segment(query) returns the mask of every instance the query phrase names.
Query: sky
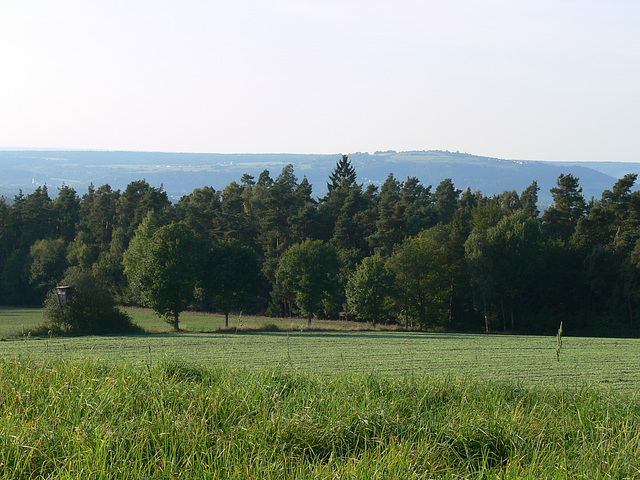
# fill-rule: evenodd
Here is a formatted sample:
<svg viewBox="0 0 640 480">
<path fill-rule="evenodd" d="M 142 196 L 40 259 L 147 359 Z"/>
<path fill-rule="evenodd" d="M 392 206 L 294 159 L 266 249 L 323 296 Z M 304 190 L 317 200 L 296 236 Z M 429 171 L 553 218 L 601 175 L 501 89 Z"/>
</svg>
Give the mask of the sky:
<svg viewBox="0 0 640 480">
<path fill-rule="evenodd" d="M 47 148 L 228 153 L 349 153 L 382 150 L 450 150 L 500 158 L 530 160 L 640 161 L 640 2 L 636 0 L 232 0 L 0 0 L 0 148 Z"/>
</svg>

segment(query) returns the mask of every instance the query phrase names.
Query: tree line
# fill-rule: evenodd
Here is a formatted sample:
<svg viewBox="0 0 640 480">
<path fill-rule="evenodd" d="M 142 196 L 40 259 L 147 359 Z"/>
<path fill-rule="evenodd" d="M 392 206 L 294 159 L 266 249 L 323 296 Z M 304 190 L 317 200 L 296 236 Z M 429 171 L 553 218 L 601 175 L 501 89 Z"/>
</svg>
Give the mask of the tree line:
<svg viewBox="0 0 640 480">
<path fill-rule="evenodd" d="M 274 178 L 267 169 L 256 178 L 246 174 L 220 191 L 210 187 L 198 188 L 172 205 L 162 187 L 153 187 L 144 180 L 132 181 L 123 192 L 107 185 L 91 187 L 81 197 L 71 186 L 62 186 L 52 200 L 46 186 L 12 200 L 0 198 L 0 303 L 16 305 L 38 305 L 70 269 L 90 273 L 102 282 L 121 305 L 151 305 L 177 328 L 180 312 L 187 308 L 226 313 L 239 310 L 276 316 L 303 316 L 308 319 L 345 317 L 375 323 L 394 323 L 426 329 L 437 328 L 478 331 L 550 332 L 563 321 L 565 331 L 608 334 L 636 332 L 640 313 L 640 193 L 632 190 L 637 174 L 627 174 L 597 199 L 585 200 L 577 177 L 561 174 L 551 192 L 554 203 L 542 213 L 538 208 L 538 187 L 535 181 L 521 193 L 511 190 L 493 196 L 457 188 L 446 178 L 435 187 L 423 185 L 415 176 L 399 181 L 391 173 L 381 187 L 358 184 L 356 171 L 346 155 L 341 157 L 329 177 L 326 196 L 316 199 L 306 178 L 299 180 L 289 164 Z"/>
</svg>

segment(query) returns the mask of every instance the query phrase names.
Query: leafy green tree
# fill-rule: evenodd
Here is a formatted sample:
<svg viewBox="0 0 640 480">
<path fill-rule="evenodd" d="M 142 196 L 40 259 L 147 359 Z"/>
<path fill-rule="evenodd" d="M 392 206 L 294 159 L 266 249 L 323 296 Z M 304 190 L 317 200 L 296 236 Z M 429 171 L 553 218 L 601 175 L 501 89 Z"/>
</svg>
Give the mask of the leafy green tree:
<svg viewBox="0 0 640 480">
<path fill-rule="evenodd" d="M 86 244 L 82 236 L 69 244 L 67 250 L 67 263 L 70 267 L 74 266 L 86 270 L 91 270 L 97 259 L 97 249 L 93 245 Z"/>
<path fill-rule="evenodd" d="M 144 278 L 145 272 L 140 266 L 146 261 L 147 251 L 151 242 L 152 237 L 161 226 L 158 217 L 154 212 L 150 211 L 142 222 L 138 227 L 126 250 L 123 255 L 123 272 L 128 279 L 128 299 L 131 303 L 138 304 L 144 304 L 145 302 L 141 289 L 143 282 L 147 280 Z M 105 278 L 105 272 L 100 270 L 102 265 L 97 263 L 94 267 L 94 273 L 98 274 L 101 278 Z"/>
<path fill-rule="evenodd" d="M 386 260 L 378 254 L 365 258 L 349 279 L 346 288 L 347 305 L 350 312 L 361 320 L 372 322 L 375 327 L 378 322 L 388 320 L 390 313 L 390 297 L 394 294 L 395 277 L 386 264 Z"/>
<path fill-rule="evenodd" d="M 11 222 L 12 210 L 4 196 L 0 196 L 0 273 L 4 265 L 12 252 L 15 241 L 15 232 L 13 232 Z"/>
<path fill-rule="evenodd" d="M 507 318 L 510 318 L 511 330 L 515 329 L 515 309 L 535 277 L 535 268 L 537 261 L 539 234 L 539 226 L 537 221 L 521 211 L 502 218 L 497 225 L 486 230 L 475 229 L 468 238 L 465 246 L 467 259 L 475 288 L 479 291 L 486 322 L 490 305 L 501 314 L 503 319 L 503 328 L 507 330 Z"/>
<path fill-rule="evenodd" d="M 46 328 L 62 333 L 73 334 L 102 334 L 136 332 L 141 331 L 137 326 L 133 324 L 129 315 L 116 307 L 114 299 L 106 285 L 97 278 L 89 271 L 76 268 L 69 268 L 65 273 L 61 283 L 73 287 L 73 297 L 70 303 L 61 307 L 55 291 L 51 290 L 46 298 L 44 306 L 44 314 L 46 321 Z"/>
<path fill-rule="evenodd" d="M 124 271 L 133 287 L 139 289 L 143 301 L 177 330 L 179 330 L 179 315 L 193 300 L 199 268 L 202 262 L 200 258 L 201 246 L 194 233 L 185 224 L 173 223 L 157 230 L 150 239 L 140 241 L 140 250 L 124 256 Z"/>
<path fill-rule="evenodd" d="M 450 293 L 450 266 L 447 262 L 445 246 L 433 229 L 423 231 L 419 236 L 407 238 L 395 254 L 389 258 L 388 263 L 391 270 L 395 275 L 397 292 L 396 297 L 396 310 L 404 315 L 406 327 L 410 317 L 420 325 L 426 327 L 444 324 L 447 320 L 448 304 Z"/>
<path fill-rule="evenodd" d="M 470 213 L 460 209 L 454 216 L 451 222 L 446 225 L 437 225 L 431 228 L 431 233 L 443 247 L 445 258 L 445 263 L 448 267 L 449 279 L 449 302 L 447 328 L 462 328 L 467 329 L 472 325 L 476 325 L 477 315 L 473 307 L 470 280 L 470 274 L 464 258 L 465 251 L 464 244 L 468 237 L 471 230 L 470 219 Z"/>
<path fill-rule="evenodd" d="M 335 306 L 340 287 L 339 278 L 341 266 L 337 250 L 331 244 L 316 240 L 305 240 L 304 242 L 293 245 L 286 250 L 280 259 L 279 265 L 276 273 L 276 281 L 287 291 L 293 294 L 297 305 L 310 324 L 312 318 L 317 317 Z"/>
<path fill-rule="evenodd" d="M 58 284 L 62 277 L 67 266 L 67 246 L 66 241 L 60 238 L 54 240 L 44 239 L 36 241 L 31 247 L 30 252 L 30 260 L 29 278 L 30 282 L 36 291 L 41 295 L 42 300 L 48 291 Z"/>
<path fill-rule="evenodd" d="M 469 217 L 474 208 L 478 206 L 482 196 L 480 192 L 472 192 L 470 187 L 466 187 L 468 188 L 462 192 L 459 199 L 459 203 L 460 211 L 467 217 Z"/>
<path fill-rule="evenodd" d="M 473 300 L 476 308 L 482 312 L 485 325 L 484 326 L 485 331 L 489 332 L 491 328 L 491 314 L 492 299 L 495 291 L 494 287 L 495 275 L 491 256 L 488 255 L 489 247 L 486 233 L 486 229 L 474 228 L 465 243 L 465 256 L 466 264 L 470 274 L 470 281 L 472 286 Z"/>
<path fill-rule="evenodd" d="M 264 283 L 264 278 L 261 271 L 262 267 L 258 255 L 249 247 L 241 244 L 235 240 L 230 240 L 213 246 L 203 264 L 201 285 L 205 296 L 212 297 L 215 308 L 225 314 L 225 327 L 228 327 L 229 312 L 242 309 L 244 305 L 258 294 Z"/>
<path fill-rule="evenodd" d="M 511 326 L 511 331 L 515 330 L 515 312 L 517 307 L 522 301 L 522 297 L 532 284 L 531 280 L 536 277 L 536 267 L 538 255 L 539 227 L 537 221 L 522 214 L 514 214 L 503 218 L 495 227 L 487 231 L 487 239 L 494 264 L 496 276 L 496 286 L 500 297 L 503 319 L 508 316 Z M 503 299 L 507 299 L 508 306 L 504 305 Z"/>
<path fill-rule="evenodd" d="M 41 299 L 29 282 L 29 263 L 30 259 L 28 251 L 21 249 L 14 249 L 4 266 L 0 280 L 0 290 L 2 297 L 4 303 L 14 305 L 36 305 Z"/>
</svg>

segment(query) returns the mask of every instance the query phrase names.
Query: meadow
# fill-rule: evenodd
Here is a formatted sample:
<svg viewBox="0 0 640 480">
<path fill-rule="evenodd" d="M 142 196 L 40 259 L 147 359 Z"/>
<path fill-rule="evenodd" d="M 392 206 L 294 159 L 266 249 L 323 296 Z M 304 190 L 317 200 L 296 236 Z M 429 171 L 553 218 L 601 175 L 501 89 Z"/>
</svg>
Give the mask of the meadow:
<svg viewBox="0 0 640 480">
<path fill-rule="evenodd" d="M 19 333 L 0 342 L 0 356 L 82 360 L 90 358 L 121 363 L 136 367 L 152 365 L 168 360 L 185 362 L 192 365 L 264 368 L 294 368 L 302 372 L 326 375 L 357 373 L 374 373 L 388 378 L 406 375 L 480 379 L 514 382 L 529 386 L 581 388 L 585 386 L 630 394 L 637 392 L 640 385 L 640 340 L 630 338 L 597 338 L 565 336 L 559 358 L 556 354 L 557 340 L 550 336 L 409 332 L 377 330 L 348 330 L 355 328 L 368 328 L 366 324 L 352 324 L 348 322 L 314 322 L 309 330 L 304 320 L 278 319 L 259 317 L 237 317 L 230 319 L 230 329 L 223 331 L 224 318 L 216 315 L 185 314 L 181 324 L 186 331 L 171 334 L 169 326 L 147 309 L 128 310 L 136 322 L 151 333 L 141 335 L 86 337 L 29 337 L 28 328 L 42 322 L 41 317 L 36 323 L 28 324 L 38 317 L 37 310 L 26 310 L 24 318 L 19 316 L 20 310 L 2 310 L 2 318 L 11 313 L 9 324 L 21 329 Z M 267 328 L 282 331 L 258 331 Z"/>
<path fill-rule="evenodd" d="M 589 388 L 573 389 L 527 388 L 514 383 L 404 375 L 388 378 L 373 373 L 320 376 L 288 368 L 251 368 L 205 367 L 165 360 L 139 369 L 118 362 L 80 361 L 42 358 L 0 359 L 0 478 L 92 479 L 107 478 L 335 479 L 446 478 L 637 478 L 640 474 L 640 409 L 637 402 Z"/>
<path fill-rule="evenodd" d="M 352 479 L 431 478 L 636 478 L 640 476 L 640 347 L 638 339 L 585 338 L 565 336 L 558 358 L 556 337 L 435 333 L 372 330 L 361 324 L 315 322 L 309 330 L 305 321 L 251 317 L 231 318 L 230 329 L 222 331 L 223 317 L 185 313 L 182 325 L 187 331 L 175 334 L 148 310 L 129 310 L 136 322 L 151 333 L 126 336 L 80 337 L 35 337 L 28 332 L 42 322 L 40 309 L 19 310 L 3 309 L 0 348 L 0 478 L 249 478 Z"/>
<path fill-rule="evenodd" d="M 44 323 L 43 308 L 28 308 L 0 307 L 0 337 L 13 337 L 25 335 Z M 229 327 L 233 332 L 236 328 L 244 331 L 257 330 L 264 330 L 274 326 L 282 330 L 298 330 L 302 328 L 307 328 L 307 319 L 284 319 L 242 315 L 235 314 L 229 316 Z M 186 332 L 210 332 L 224 329 L 224 315 L 186 311 L 180 315 L 180 329 Z M 147 332 L 151 333 L 172 332 L 172 327 L 148 308 L 128 308 L 123 308 L 131 317 L 133 321 Z M 368 324 L 344 321 L 317 320 L 313 322 L 312 328 L 316 330 L 354 330 L 369 329 Z"/>
</svg>

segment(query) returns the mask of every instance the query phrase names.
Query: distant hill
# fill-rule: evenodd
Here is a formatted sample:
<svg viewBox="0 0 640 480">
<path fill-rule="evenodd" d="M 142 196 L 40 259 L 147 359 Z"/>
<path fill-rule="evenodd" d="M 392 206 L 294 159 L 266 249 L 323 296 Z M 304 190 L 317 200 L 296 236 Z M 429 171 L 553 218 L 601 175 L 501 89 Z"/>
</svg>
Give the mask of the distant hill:
<svg viewBox="0 0 640 480">
<path fill-rule="evenodd" d="M 254 154 L 210 154 L 112 151 L 47 151 L 33 150 L 11 151 L 0 151 L 0 193 L 10 199 L 21 189 L 27 194 L 40 185 L 47 184 L 53 197 L 56 188 L 64 183 L 73 187 L 82 195 L 90 184 L 97 186 L 107 183 L 116 189 L 124 189 L 131 181 L 144 179 L 154 186 L 162 185 L 174 201 L 200 187 L 207 185 L 221 190 L 232 181 L 239 181 L 244 173 L 257 177 L 266 168 L 274 179 L 288 163 L 292 164 L 299 179 L 306 176 L 312 185 L 315 196 L 322 197 L 326 192 L 326 182 L 340 155 Z M 451 178 L 457 188 L 479 190 L 488 195 L 498 194 L 507 189 L 520 192 L 537 179 L 540 189 L 540 202 L 542 207 L 551 204 L 549 189 L 555 186 L 557 178 L 561 173 L 571 173 L 579 178 L 586 199 L 599 198 L 603 190 L 611 187 L 619 177 L 630 172 L 640 172 L 640 165 L 613 162 L 581 163 L 558 163 L 499 159 L 445 151 L 419 151 L 403 152 L 388 151 L 372 153 L 354 153 L 348 155 L 356 168 L 359 183 L 381 185 L 391 172 L 399 181 L 415 175 L 424 185 L 433 185 L 433 190 L 444 178 Z"/>
</svg>

